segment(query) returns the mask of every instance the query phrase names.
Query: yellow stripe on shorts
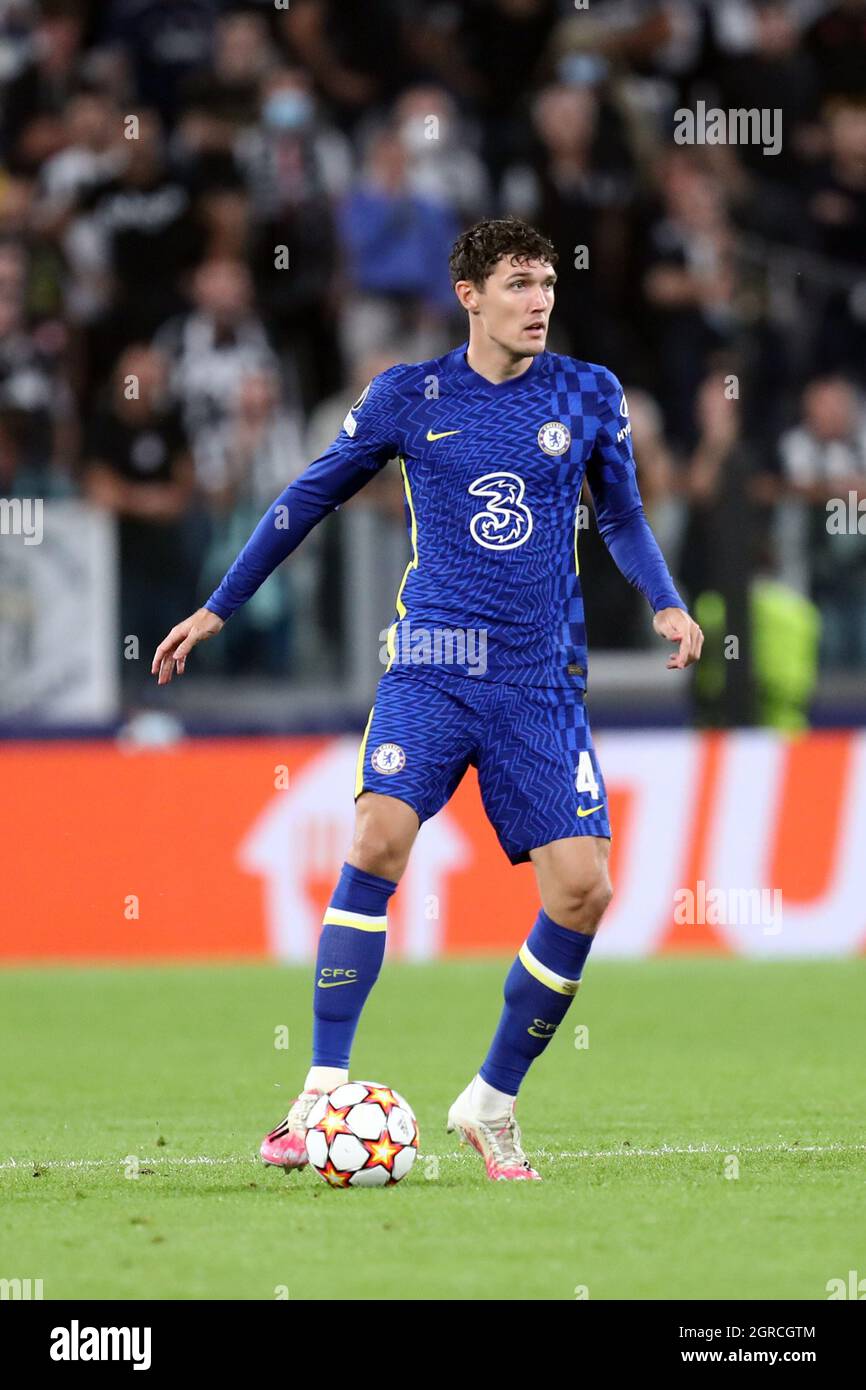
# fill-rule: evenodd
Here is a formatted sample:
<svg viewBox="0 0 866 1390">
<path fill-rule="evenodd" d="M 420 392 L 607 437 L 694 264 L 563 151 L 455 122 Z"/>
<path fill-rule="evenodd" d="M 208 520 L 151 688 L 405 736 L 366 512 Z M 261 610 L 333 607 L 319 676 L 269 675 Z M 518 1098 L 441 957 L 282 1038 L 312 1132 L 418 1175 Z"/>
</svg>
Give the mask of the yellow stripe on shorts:
<svg viewBox="0 0 866 1390">
<path fill-rule="evenodd" d="M 389 657 L 386 672 L 390 670 L 396 654 L 396 644 L 395 639 L 398 620 L 402 621 L 407 615 L 407 610 L 402 598 L 403 592 L 411 570 L 418 568 L 417 520 L 404 456 L 400 456 L 400 463 L 405 495 L 410 514 L 411 524 L 410 530 L 411 554 L 400 583 L 395 601 L 398 618 L 390 625 L 387 636 L 386 647 Z"/>
<path fill-rule="evenodd" d="M 367 740 L 375 708 L 375 704 L 371 709 L 364 732 L 358 754 L 356 769 L 354 796 L 356 800 L 363 790 L 364 768 L 364 763 Z"/>
</svg>

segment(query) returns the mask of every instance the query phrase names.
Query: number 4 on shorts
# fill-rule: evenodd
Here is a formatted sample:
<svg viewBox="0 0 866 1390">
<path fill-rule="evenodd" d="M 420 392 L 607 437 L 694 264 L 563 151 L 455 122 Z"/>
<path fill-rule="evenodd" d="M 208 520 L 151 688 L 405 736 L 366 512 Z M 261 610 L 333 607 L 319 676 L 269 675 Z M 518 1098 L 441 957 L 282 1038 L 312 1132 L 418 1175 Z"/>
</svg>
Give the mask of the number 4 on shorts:
<svg viewBox="0 0 866 1390">
<path fill-rule="evenodd" d="M 591 754 L 587 751 L 583 751 L 579 755 L 575 781 L 577 793 L 588 793 L 596 800 L 599 795 L 598 783 L 595 778 Z"/>
</svg>

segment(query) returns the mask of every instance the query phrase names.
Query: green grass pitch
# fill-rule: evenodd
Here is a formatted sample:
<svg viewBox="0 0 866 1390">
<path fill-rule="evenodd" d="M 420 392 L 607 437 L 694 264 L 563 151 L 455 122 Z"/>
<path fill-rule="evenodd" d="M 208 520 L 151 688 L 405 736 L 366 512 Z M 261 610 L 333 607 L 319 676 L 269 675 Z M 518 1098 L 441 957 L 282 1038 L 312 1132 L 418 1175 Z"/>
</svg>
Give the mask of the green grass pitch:
<svg viewBox="0 0 866 1390">
<path fill-rule="evenodd" d="M 0 1040 L 5 1078 L 0 1125 L 0 1278 L 43 1279 L 44 1298 L 249 1299 L 574 1299 L 585 1288 L 590 1299 L 825 1299 L 828 1279 L 866 1276 L 865 961 L 762 963 L 703 958 L 670 958 L 639 962 L 590 961 L 584 983 L 559 1033 L 529 1075 L 517 1107 L 526 1149 L 544 1177 L 541 1184 L 492 1184 L 476 1155 L 443 1130 L 448 1105 L 481 1062 L 498 1015 L 507 960 L 387 964 L 361 1021 L 351 1074 L 392 1084 L 412 1102 L 421 1126 L 421 1155 L 408 1179 L 391 1189 L 332 1191 L 308 1168 L 288 1176 L 257 1161 L 259 1139 L 283 1116 L 308 1067 L 310 970 L 264 966 L 116 969 L 12 969 L 0 974 Z M 589 1047 L 575 1048 L 575 1026 L 587 1028 Z M 273 1045 L 280 1026 L 288 1026 L 288 1051 Z M 138 1178 L 126 1177 L 129 1154 L 141 1164 Z"/>
</svg>

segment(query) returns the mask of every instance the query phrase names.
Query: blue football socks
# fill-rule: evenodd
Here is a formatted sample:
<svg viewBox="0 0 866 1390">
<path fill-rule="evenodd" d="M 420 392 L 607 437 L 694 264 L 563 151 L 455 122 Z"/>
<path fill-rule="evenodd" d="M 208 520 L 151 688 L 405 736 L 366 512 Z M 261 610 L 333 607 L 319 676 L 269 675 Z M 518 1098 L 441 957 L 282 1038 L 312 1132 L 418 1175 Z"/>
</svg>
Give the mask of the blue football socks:
<svg viewBox="0 0 866 1390">
<path fill-rule="evenodd" d="M 505 1004 L 497 1030 L 479 1074 L 486 1083 L 509 1095 L 515 1096 L 533 1060 L 543 1052 L 566 1013 L 576 992 L 593 936 L 559 926 L 542 910 L 506 977 L 504 989 Z"/>
<path fill-rule="evenodd" d="M 388 900 L 398 886 L 395 882 L 363 871 L 346 863 L 343 867 L 332 900 L 325 913 L 319 942 L 314 990 L 313 1065 L 348 1069 L 351 1047 L 363 1007 L 379 974 L 385 950 Z"/>
</svg>

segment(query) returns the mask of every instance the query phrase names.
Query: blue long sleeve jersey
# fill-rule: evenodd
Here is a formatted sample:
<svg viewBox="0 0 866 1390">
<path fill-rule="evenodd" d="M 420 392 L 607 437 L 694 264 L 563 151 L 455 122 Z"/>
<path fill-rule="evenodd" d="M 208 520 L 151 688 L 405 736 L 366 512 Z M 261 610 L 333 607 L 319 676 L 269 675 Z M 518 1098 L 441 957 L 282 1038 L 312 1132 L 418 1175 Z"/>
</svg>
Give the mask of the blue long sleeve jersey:
<svg viewBox="0 0 866 1390">
<path fill-rule="evenodd" d="M 654 611 L 670 606 L 685 608 L 645 517 L 636 479 L 627 404 L 620 382 L 607 368 L 549 352 L 540 353 L 522 375 L 497 385 L 468 366 L 465 344 L 436 360 L 395 366 L 375 377 L 348 413 L 335 443 L 285 489 L 265 515 L 206 606 L 225 620 L 235 611 L 323 517 L 351 497 L 391 458 L 400 457 L 411 557 L 398 592 L 389 648 L 420 630 L 482 634 L 487 650 L 483 678 L 510 684 L 585 688 L 587 668 L 586 635 L 579 571 L 580 494 L 584 478 L 589 482 L 600 531 L 621 573 L 644 594 Z M 458 676 L 474 673 L 456 662 L 442 669 Z"/>
</svg>

